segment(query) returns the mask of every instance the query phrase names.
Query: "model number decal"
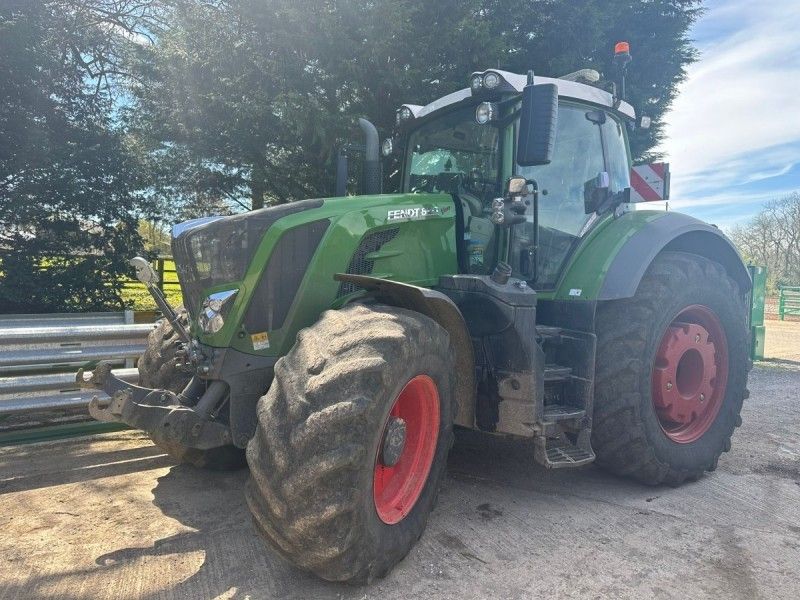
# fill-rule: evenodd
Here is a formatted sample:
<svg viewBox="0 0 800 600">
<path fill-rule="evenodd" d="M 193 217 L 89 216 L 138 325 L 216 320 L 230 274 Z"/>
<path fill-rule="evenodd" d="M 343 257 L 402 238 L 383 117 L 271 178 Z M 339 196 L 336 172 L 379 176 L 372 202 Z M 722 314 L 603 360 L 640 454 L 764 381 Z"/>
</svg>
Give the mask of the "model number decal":
<svg viewBox="0 0 800 600">
<path fill-rule="evenodd" d="M 436 206 L 430 208 L 418 207 L 388 210 L 387 215 L 387 221 L 391 221 L 407 219 L 418 219 L 433 216 L 439 216 L 442 214 L 442 210 Z"/>
</svg>

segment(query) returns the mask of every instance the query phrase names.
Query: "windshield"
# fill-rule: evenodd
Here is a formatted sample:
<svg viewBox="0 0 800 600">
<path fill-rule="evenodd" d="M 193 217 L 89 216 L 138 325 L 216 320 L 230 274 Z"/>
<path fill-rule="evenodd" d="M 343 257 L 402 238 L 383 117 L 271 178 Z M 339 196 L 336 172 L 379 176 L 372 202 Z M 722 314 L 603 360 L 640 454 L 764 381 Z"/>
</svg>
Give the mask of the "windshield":
<svg viewBox="0 0 800 600">
<path fill-rule="evenodd" d="M 481 203 L 487 202 L 501 194 L 498 175 L 500 166 L 499 145 L 499 132 L 496 127 L 476 124 L 474 106 L 468 106 L 448 113 L 418 128 L 409 137 L 409 153 L 404 186 L 405 190 L 411 192 L 444 192 L 470 195 Z"/>
</svg>

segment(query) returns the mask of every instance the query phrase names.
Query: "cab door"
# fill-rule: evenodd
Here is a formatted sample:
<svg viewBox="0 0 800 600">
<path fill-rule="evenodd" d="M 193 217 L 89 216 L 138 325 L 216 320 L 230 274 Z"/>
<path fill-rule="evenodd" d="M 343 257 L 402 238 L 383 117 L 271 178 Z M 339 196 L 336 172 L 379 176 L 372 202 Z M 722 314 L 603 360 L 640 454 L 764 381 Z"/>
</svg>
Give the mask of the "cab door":
<svg viewBox="0 0 800 600">
<path fill-rule="evenodd" d="M 569 256 L 591 223 L 593 212 L 587 213 L 587 199 L 594 189 L 599 173 L 608 172 L 613 194 L 629 186 L 629 159 L 624 128 L 612 115 L 596 108 L 563 102 L 559 106 L 557 131 L 553 159 L 550 164 L 536 167 L 517 167 L 517 174 L 536 181 L 539 190 L 538 239 L 538 251 L 533 252 L 534 236 L 533 205 L 528 206 L 526 223 L 514 228 L 509 257 L 514 271 L 529 280 L 537 290 L 554 289 Z M 536 255 L 536 265 L 529 264 Z"/>
</svg>

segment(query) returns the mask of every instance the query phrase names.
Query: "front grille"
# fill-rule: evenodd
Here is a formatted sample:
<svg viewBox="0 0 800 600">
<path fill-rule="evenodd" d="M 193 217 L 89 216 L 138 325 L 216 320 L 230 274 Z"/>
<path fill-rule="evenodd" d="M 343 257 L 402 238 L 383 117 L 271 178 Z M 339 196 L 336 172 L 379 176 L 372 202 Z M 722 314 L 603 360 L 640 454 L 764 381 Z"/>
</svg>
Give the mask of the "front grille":
<svg viewBox="0 0 800 600">
<path fill-rule="evenodd" d="M 185 305 L 193 318 L 197 317 L 203 294 L 211 287 L 241 281 L 266 231 L 279 219 L 306 210 L 317 208 L 323 205 L 323 199 L 300 201 L 226 217 L 196 220 L 184 224 L 172 241 L 172 248 Z"/>
<path fill-rule="evenodd" d="M 244 321 L 245 328 L 251 333 L 276 330 L 282 327 L 303 278 L 322 238 L 331 223 L 327 218 L 301 225 L 290 230 L 282 236 L 273 250 L 249 305 Z"/>
<path fill-rule="evenodd" d="M 351 260 L 347 270 L 347 274 L 368 275 L 372 273 L 374 266 L 374 261 L 366 258 L 368 254 L 378 251 L 387 243 L 394 239 L 399 232 L 399 228 L 391 228 L 375 232 L 367 235 L 362 239 Z M 337 298 L 339 298 L 358 291 L 359 287 L 350 282 L 341 282 L 337 294 Z"/>
</svg>

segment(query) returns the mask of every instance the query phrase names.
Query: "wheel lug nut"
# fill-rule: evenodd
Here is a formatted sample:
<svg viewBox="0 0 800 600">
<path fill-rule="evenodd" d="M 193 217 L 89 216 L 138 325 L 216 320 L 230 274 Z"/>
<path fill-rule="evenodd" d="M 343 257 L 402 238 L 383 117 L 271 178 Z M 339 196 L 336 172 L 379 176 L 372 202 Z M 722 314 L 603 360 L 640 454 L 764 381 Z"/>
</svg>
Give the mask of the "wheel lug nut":
<svg viewBox="0 0 800 600">
<path fill-rule="evenodd" d="M 668 382 L 666 385 L 666 389 L 669 391 L 672 390 L 673 386 L 672 382 Z"/>
</svg>

